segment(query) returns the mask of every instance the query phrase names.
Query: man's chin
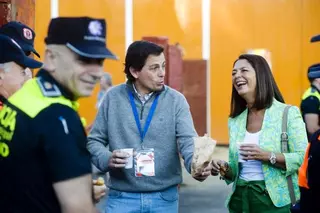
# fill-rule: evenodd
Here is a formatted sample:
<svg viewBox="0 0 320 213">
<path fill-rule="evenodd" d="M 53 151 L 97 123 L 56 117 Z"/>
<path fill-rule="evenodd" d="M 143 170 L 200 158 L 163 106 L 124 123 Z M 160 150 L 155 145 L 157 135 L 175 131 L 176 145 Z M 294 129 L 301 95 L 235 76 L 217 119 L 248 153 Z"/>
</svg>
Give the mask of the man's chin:
<svg viewBox="0 0 320 213">
<path fill-rule="evenodd" d="M 162 86 L 157 86 L 155 89 L 156 92 L 161 91 L 163 90 L 164 86 L 165 85 L 160 85 Z"/>
<path fill-rule="evenodd" d="M 78 98 L 85 97 L 90 97 L 92 95 L 93 91 L 93 89 L 91 90 L 92 89 L 88 90 L 83 90 L 78 92 Z"/>
</svg>

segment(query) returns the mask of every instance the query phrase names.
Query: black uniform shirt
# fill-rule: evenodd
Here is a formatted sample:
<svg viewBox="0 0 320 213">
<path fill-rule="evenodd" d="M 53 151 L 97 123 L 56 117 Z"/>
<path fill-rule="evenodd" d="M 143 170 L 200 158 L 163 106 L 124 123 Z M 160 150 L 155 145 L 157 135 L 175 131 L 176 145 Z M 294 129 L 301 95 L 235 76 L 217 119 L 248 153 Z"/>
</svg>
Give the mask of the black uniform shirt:
<svg viewBox="0 0 320 213">
<path fill-rule="evenodd" d="M 316 96 L 312 95 L 306 98 L 307 99 L 302 100 L 300 108 L 301 108 L 301 112 L 303 117 L 304 123 L 305 121 L 305 115 L 308 114 L 317 114 L 319 118 L 320 116 L 320 102 L 318 98 Z M 313 89 L 315 93 L 316 92 L 320 93 L 314 86 L 312 86 L 312 91 Z M 308 132 L 308 139 L 310 140 L 311 135 Z"/>
</svg>

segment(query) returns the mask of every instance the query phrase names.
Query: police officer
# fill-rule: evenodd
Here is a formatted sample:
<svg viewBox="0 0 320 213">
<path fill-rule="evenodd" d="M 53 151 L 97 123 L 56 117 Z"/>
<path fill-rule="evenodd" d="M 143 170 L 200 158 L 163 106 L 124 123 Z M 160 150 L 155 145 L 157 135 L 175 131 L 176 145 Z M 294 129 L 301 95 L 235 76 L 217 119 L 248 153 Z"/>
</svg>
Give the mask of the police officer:
<svg viewBox="0 0 320 213">
<path fill-rule="evenodd" d="M 13 94 L 19 89 L 21 88 L 25 81 L 26 71 L 27 68 L 40 68 L 42 65 L 42 63 L 27 57 L 24 53 L 20 45 L 14 40 L 4 35 L 0 35 L 0 95 L 2 98 L 0 100 L 0 106 L 2 107 L 2 99 L 9 97 Z"/>
<path fill-rule="evenodd" d="M 31 53 L 35 54 L 36 56 L 40 58 L 39 53 L 35 50 L 34 45 L 34 40 L 36 36 L 35 32 L 31 28 L 24 24 L 16 21 L 12 21 L 5 24 L 0 27 L 0 35 L 5 35 L 13 39 L 17 42 L 27 56 L 31 56 Z M 8 94 L 5 93 L 8 87 L 14 87 L 10 94 L 11 95 L 17 90 L 21 87 L 23 82 L 18 82 L 21 80 L 21 76 L 24 76 L 24 80 L 28 80 L 32 78 L 32 72 L 29 68 L 25 68 L 24 72 L 17 73 L 11 72 L 4 72 L 5 76 L 9 75 L 15 77 L 10 81 L 6 81 L 6 79 L 3 80 L 4 83 L 0 85 L 0 95 L 8 98 Z M 104 185 L 100 186 L 94 185 L 94 192 L 96 200 L 97 201 L 105 194 L 105 190 L 106 186 Z M 81 118 L 83 125 L 86 125 L 86 120 L 83 118 Z M 0 99 L 0 108 L 1 110 L 2 103 Z M 92 182 L 96 183 L 96 179 Z"/>
<path fill-rule="evenodd" d="M 0 35 L 9 37 L 9 38 L 14 40 L 20 47 L 20 48 L 28 57 L 32 51 L 39 57 L 41 57 L 34 48 L 34 42 L 35 34 L 33 30 L 29 27 L 19 22 L 12 21 L 0 27 Z M 23 71 L 15 69 L 12 71 L 8 72 L 8 63 L 6 66 L 3 63 L 0 73 L 1 77 L 0 78 L 1 83 L 0 86 L 0 95 L 6 98 L 11 95 L 17 90 L 21 87 L 24 81 L 28 80 L 32 78 L 32 73 L 29 67 L 25 67 Z M 7 57 L 13 55 L 9 53 L 12 51 L 12 47 L 7 49 L 5 48 L 0 51 L 3 51 L 3 54 L 8 54 Z M 21 68 L 21 66 L 12 66 L 9 68 Z M 0 100 L 0 107 L 1 109 L 2 103 Z M 6 68 L 7 72 L 6 73 L 4 67 Z M 39 63 L 38 69 L 41 65 Z"/>
<path fill-rule="evenodd" d="M 311 66 L 310 66 L 308 70 L 308 78 L 311 84 L 310 88 L 308 88 L 305 92 L 302 97 L 301 106 L 301 110 L 303 118 L 306 124 L 306 127 L 308 135 L 308 139 L 310 140 L 311 135 L 315 132 L 320 129 L 320 123 L 319 119 L 320 111 L 320 64 L 315 64 Z"/>
<path fill-rule="evenodd" d="M 86 135 L 77 111 L 78 106 L 77 101 L 80 97 L 90 96 L 95 85 L 103 74 L 102 64 L 105 58 L 113 59 L 117 58 L 106 48 L 106 24 L 104 20 L 85 17 L 70 18 L 56 18 L 51 20 L 45 41 L 46 45 L 43 68 L 38 72 L 37 77 L 25 83 L 23 87 L 11 96 L 5 103 L 3 108 L 0 112 L 0 166 L 1 170 L 0 181 L 0 204 L 1 212 L 81 212 L 95 212 L 92 197 L 92 185 L 90 156 L 86 148 Z"/>
</svg>

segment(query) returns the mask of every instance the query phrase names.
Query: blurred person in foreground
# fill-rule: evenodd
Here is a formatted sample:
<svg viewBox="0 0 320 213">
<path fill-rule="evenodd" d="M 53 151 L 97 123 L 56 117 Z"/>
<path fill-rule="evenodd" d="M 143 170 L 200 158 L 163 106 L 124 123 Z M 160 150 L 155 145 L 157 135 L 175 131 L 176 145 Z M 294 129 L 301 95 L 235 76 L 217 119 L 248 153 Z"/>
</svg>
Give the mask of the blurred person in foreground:
<svg viewBox="0 0 320 213">
<path fill-rule="evenodd" d="M 95 85 L 100 79 L 103 73 L 102 64 L 105 58 L 115 59 L 115 57 L 106 47 L 106 25 L 104 20 L 85 17 L 66 18 L 60 17 L 51 20 L 48 31 L 48 35 L 45 40 L 46 46 L 43 69 L 38 72 L 37 77 L 26 82 L 21 89 L 17 91 L 6 100 L 0 114 L 0 130 L 1 142 L 0 165 L 2 172 L 0 179 L 0 200 L 1 212 L 84 212 L 88 213 L 95 212 L 93 197 L 97 200 L 103 195 L 105 187 L 101 186 L 94 187 L 94 195 L 91 183 L 99 185 L 91 176 L 90 156 L 86 149 L 86 137 L 82 123 L 77 112 L 79 98 L 90 96 Z M 24 60 L 32 60 L 25 56 Z"/>
<path fill-rule="evenodd" d="M 293 180 L 295 198 L 299 199 L 299 191 L 297 181 L 297 172 L 302 162 L 307 143 L 307 137 L 304 124 L 299 110 L 296 106 L 291 106 L 288 112 L 287 125 L 288 147 L 289 153 L 281 153 L 282 118 L 286 105 L 283 98 L 273 77 L 267 62 L 263 57 L 257 55 L 243 54 L 234 63 L 232 73 L 232 91 L 230 117 L 228 122 L 229 136 L 229 162 L 218 160 L 213 160 L 212 176 L 220 174 L 227 184 L 233 183 L 233 190 L 226 203 L 230 213 L 246 212 L 265 213 L 289 213 L 291 201 L 290 198 L 287 177 L 291 175 Z"/>
<path fill-rule="evenodd" d="M 183 156 L 186 170 L 191 173 L 191 167 L 194 150 L 194 142 L 193 137 L 198 137 L 194 127 L 188 103 L 182 94 L 164 84 L 166 62 L 162 47 L 147 41 L 135 41 L 128 48 L 125 60 L 125 73 L 128 80 L 126 83 L 113 87 L 104 97 L 92 129 L 89 134 L 87 147 L 91 154 L 93 162 L 98 169 L 104 172 L 109 172 L 110 178 L 108 184 L 109 190 L 106 211 L 110 213 L 122 213 L 145 212 L 160 213 L 167 212 L 178 213 L 178 185 L 182 180 L 182 174 L 179 153 Z M 193 177 L 202 182 L 210 175 L 211 164 Z"/>
</svg>

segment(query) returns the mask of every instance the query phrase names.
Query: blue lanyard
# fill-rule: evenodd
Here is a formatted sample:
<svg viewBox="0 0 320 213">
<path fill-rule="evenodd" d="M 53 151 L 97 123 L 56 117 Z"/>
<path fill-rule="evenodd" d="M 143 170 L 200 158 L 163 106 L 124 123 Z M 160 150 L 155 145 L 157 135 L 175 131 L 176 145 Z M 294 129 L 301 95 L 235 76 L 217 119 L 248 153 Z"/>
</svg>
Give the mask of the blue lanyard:
<svg viewBox="0 0 320 213">
<path fill-rule="evenodd" d="M 142 143 L 147 132 L 151 122 L 153 116 L 158 102 L 159 97 L 158 93 L 156 96 L 152 104 L 148 115 L 147 118 L 143 131 L 142 132 L 141 124 L 139 119 L 139 115 L 137 109 L 137 108 L 134 101 L 134 97 L 131 91 L 127 92 L 129 93 L 130 102 L 134 116 L 136 122 L 137 128 L 138 128 L 141 140 Z"/>
</svg>

